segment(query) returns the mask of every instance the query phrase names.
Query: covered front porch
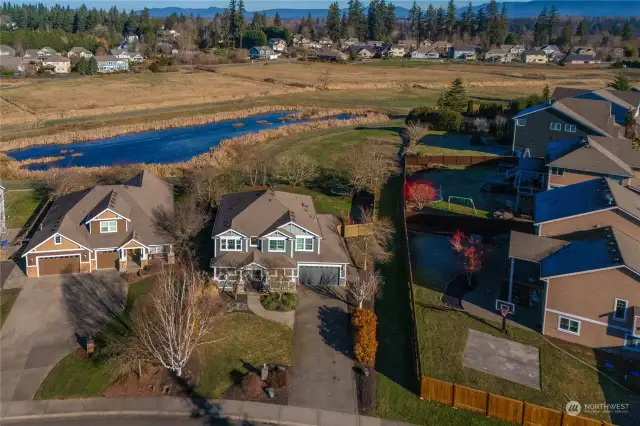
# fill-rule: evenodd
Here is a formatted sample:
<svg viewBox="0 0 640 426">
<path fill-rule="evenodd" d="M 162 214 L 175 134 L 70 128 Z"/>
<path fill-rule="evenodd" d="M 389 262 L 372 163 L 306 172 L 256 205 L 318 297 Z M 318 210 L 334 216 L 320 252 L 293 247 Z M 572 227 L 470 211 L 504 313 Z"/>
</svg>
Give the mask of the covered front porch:
<svg viewBox="0 0 640 426">
<path fill-rule="evenodd" d="M 213 266 L 213 276 L 222 290 L 238 293 L 255 292 L 292 292 L 296 290 L 297 276 L 297 268 L 290 267 L 282 268 L 268 268 L 255 263 L 240 267 Z"/>
<path fill-rule="evenodd" d="M 138 270 L 148 265 L 149 260 L 150 248 L 134 239 L 132 239 L 117 249 L 119 258 L 119 271 L 125 271 Z"/>
</svg>

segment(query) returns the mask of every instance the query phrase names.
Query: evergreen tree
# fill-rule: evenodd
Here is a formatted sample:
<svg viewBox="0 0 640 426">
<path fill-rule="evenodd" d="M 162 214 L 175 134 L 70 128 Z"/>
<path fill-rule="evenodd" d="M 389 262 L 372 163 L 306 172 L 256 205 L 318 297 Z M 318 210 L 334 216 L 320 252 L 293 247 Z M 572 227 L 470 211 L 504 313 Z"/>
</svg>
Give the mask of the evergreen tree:
<svg viewBox="0 0 640 426">
<path fill-rule="evenodd" d="M 438 38 L 445 38 L 445 11 L 444 9 L 441 5 L 436 11 L 436 31 L 438 35 Z"/>
<path fill-rule="evenodd" d="M 311 12 L 309 12 L 307 17 L 306 26 L 308 28 L 310 37 L 311 39 L 315 39 L 316 37 L 313 19 L 312 20 Z"/>
<path fill-rule="evenodd" d="M 340 37 L 345 39 L 348 35 L 348 31 L 349 23 L 347 13 L 346 15 L 346 11 L 342 16 L 340 28 Z"/>
<path fill-rule="evenodd" d="M 89 75 L 93 75 L 98 73 L 98 69 L 97 60 L 92 56 L 88 61 L 86 72 Z"/>
<path fill-rule="evenodd" d="M 562 33 L 562 44 L 566 45 L 570 45 L 572 42 L 574 31 L 573 24 L 572 26 L 571 22 L 567 22 L 563 28 Z"/>
<path fill-rule="evenodd" d="M 502 45 L 509 31 L 509 23 L 507 6 L 503 2 L 500 16 L 499 31 L 499 44 Z"/>
<path fill-rule="evenodd" d="M 386 4 L 386 10 L 383 17 L 384 36 L 384 40 L 387 42 L 391 42 L 397 25 L 396 10 L 396 6 L 390 2 Z M 381 8 L 384 10 L 384 6 Z M 384 0 L 382 4 L 384 5 Z"/>
<path fill-rule="evenodd" d="M 553 40 L 553 30 L 554 26 L 560 22 L 559 13 L 554 3 L 549 11 L 546 25 L 547 35 L 547 40 Z"/>
<path fill-rule="evenodd" d="M 586 23 L 583 19 L 578 26 L 576 32 L 576 36 L 578 36 L 582 41 L 588 34 L 588 28 Z"/>
<path fill-rule="evenodd" d="M 352 29 L 354 34 L 359 40 L 363 40 L 366 38 L 367 26 L 367 20 L 364 12 L 364 8 L 362 4 L 359 0 L 349 0 L 348 7 L 348 21 L 349 25 Z"/>
<path fill-rule="evenodd" d="M 420 8 L 415 0 L 414 1 L 409 11 L 409 31 L 412 37 L 420 41 L 421 36 L 418 30 L 420 26 L 420 22 L 422 13 Z"/>
<path fill-rule="evenodd" d="M 445 32 L 448 39 L 453 41 L 453 37 L 456 30 L 457 19 L 456 16 L 456 8 L 454 0 L 449 0 L 445 22 Z"/>
<path fill-rule="evenodd" d="M 244 0 L 238 0 L 236 13 L 234 17 L 235 23 L 235 32 L 234 36 L 238 41 L 238 46 L 242 47 L 243 43 L 243 35 L 245 30 L 244 13 L 245 15 Z"/>
<path fill-rule="evenodd" d="M 629 78 L 621 71 L 616 74 L 614 81 L 608 84 L 608 86 L 620 91 L 631 91 L 633 87 L 630 82 Z"/>
<path fill-rule="evenodd" d="M 551 95 L 549 86 L 548 84 L 544 87 L 543 91 L 542 96 L 545 102 L 545 103 L 549 103 L 551 99 Z"/>
<path fill-rule="evenodd" d="M 633 33 L 632 28 L 630 22 L 626 22 L 623 28 L 622 33 L 622 39 L 626 41 L 627 40 L 631 40 L 633 36 Z"/>
<path fill-rule="evenodd" d="M 472 4 L 470 1 L 465 12 L 463 12 L 460 24 L 460 30 L 462 34 L 467 34 L 471 36 L 475 34 L 474 27 L 474 14 Z"/>
<path fill-rule="evenodd" d="M 274 20 L 273 25 L 276 26 L 282 26 L 282 24 L 280 16 L 278 12 L 276 12 L 274 16 Z"/>
<path fill-rule="evenodd" d="M 266 28 L 266 22 L 265 17 L 264 15 L 259 13 L 260 12 L 255 12 L 251 23 L 251 29 L 258 30 L 262 30 L 265 26 Z"/>
<path fill-rule="evenodd" d="M 487 38 L 489 45 L 500 44 L 501 24 L 501 19 L 498 10 L 497 0 L 490 0 L 489 4 L 488 4 L 486 13 L 487 15 Z"/>
<path fill-rule="evenodd" d="M 475 25 L 476 30 L 476 34 L 485 34 L 487 30 L 488 26 L 488 23 L 487 18 L 485 12 L 483 8 L 480 8 L 476 14 Z"/>
<path fill-rule="evenodd" d="M 438 99 L 437 104 L 439 108 L 448 108 L 459 112 L 463 112 L 466 110 L 468 103 L 468 98 L 467 93 L 460 78 L 457 78 L 452 81 L 451 85 L 448 91 L 442 94 Z"/>
<path fill-rule="evenodd" d="M 245 30 L 243 37 L 243 48 L 249 49 L 255 46 L 263 46 L 267 44 L 267 37 L 265 33 L 262 29 L 257 29 L 252 27 L 252 28 Z"/>
<path fill-rule="evenodd" d="M 329 6 L 327 18 L 325 25 L 327 32 L 328 36 L 332 41 L 336 42 L 340 38 L 341 32 L 341 27 L 340 10 L 338 2 L 336 1 Z"/>
<path fill-rule="evenodd" d="M 626 113 L 624 122 L 625 134 L 625 138 L 635 141 L 638 137 L 637 130 L 637 124 L 636 119 L 634 116 L 634 112 L 635 111 L 631 110 Z"/>
<path fill-rule="evenodd" d="M 433 41 L 437 36 L 438 29 L 437 28 L 437 14 L 435 8 L 430 3 L 424 17 L 424 25 L 423 25 L 425 33 L 428 38 Z"/>
<path fill-rule="evenodd" d="M 537 21 L 534 27 L 534 37 L 535 43 L 539 45 L 546 44 L 548 39 L 548 32 L 547 28 L 548 22 L 548 9 L 544 6 L 538 17 Z"/>
</svg>

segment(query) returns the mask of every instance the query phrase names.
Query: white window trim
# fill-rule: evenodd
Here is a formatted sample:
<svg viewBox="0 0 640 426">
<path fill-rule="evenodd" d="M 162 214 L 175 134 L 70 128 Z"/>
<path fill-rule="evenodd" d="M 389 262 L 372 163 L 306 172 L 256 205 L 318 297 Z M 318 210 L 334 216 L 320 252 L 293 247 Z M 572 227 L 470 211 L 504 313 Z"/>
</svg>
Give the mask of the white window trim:
<svg viewBox="0 0 640 426">
<path fill-rule="evenodd" d="M 115 220 L 103 220 L 99 222 L 100 224 L 100 232 L 101 234 L 106 233 L 116 233 L 118 232 L 118 228 L 117 219 Z M 111 224 L 115 224 L 115 230 L 111 231 L 109 225 Z M 103 230 L 103 225 L 107 226 L 107 230 Z"/>
<path fill-rule="evenodd" d="M 295 251 L 300 252 L 313 252 L 314 250 L 314 245 L 313 243 L 314 237 L 310 236 L 296 236 Z M 312 240 L 311 249 L 306 249 L 306 244 L 306 240 Z M 305 243 L 303 244 L 303 248 L 301 249 L 298 248 L 298 240 L 303 240 Z"/>
<path fill-rule="evenodd" d="M 221 237 L 219 238 L 220 242 L 220 251 L 242 251 L 242 239 L 238 237 Z M 227 241 L 230 241 L 228 240 L 232 240 L 235 242 L 240 242 L 239 243 L 239 248 L 230 249 L 229 250 Z M 224 241 L 227 248 L 223 248 L 223 241 Z M 234 242 L 234 246 L 237 246 L 236 245 Z"/>
<path fill-rule="evenodd" d="M 562 123 L 558 123 L 552 122 L 550 124 L 550 130 L 555 131 L 561 131 L 562 129 Z"/>
<path fill-rule="evenodd" d="M 575 133 L 577 129 L 576 126 L 577 125 L 565 124 L 564 130 L 566 131 L 564 132 L 570 132 Z"/>
<path fill-rule="evenodd" d="M 61 245 L 62 243 L 62 236 L 58 234 L 57 234 L 55 235 L 54 236 L 54 245 Z M 59 239 L 59 242 L 56 241 Z"/>
<path fill-rule="evenodd" d="M 563 168 L 555 167 L 551 167 L 550 172 L 551 175 L 556 176 L 563 176 L 564 174 L 564 170 Z"/>
<path fill-rule="evenodd" d="M 257 243 L 254 245 L 255 244 L 251 244 L 251 239 L 255 238 L 256 239 L 258 240 L 256 241 L 259 242 L 259 237 L 257 236 L 250 236 L 249 239 L 249 246 L 252 247 L 257 247 L 258 245 L 258 243 Z"/>
<path fill-rule="evenodd" d="M 632 336 L 634 335 L 630 333 L 626 333 L 625 335 L 623 347 L 624 350 L 628 350 L 634 352 L 640 352 L 640 349 L 636 349 L 628 346 L 628 340 L 633 339 L 638 339 L 638 337 Z"/>
<path fill-rule="evenodd" d="M 516 126 L 520 127 L 524 127 L 526 126 L 526 122 L 527 120 L 522 118 L 518 118 L 517 120 L 516 118 Z"/>
<path fill-rule="evenodd" d="M 558 316 L 558 321 L 557 330 L 561 332 L 578 336 L 580 336 L 581 325 L 581 321 L 576 319 L 562 316 Z M 568 320 L 570 325 L 571 320 L 578 323 L 578 330 L 579 331 L 575 332 L 568 330 L 562 329 L 560 326 L 562 318 Z"/>
<path fill-rule="evenodd" d="M 614 321 L 621 322 L 626 322 L 627 316 L 627 312 L 629 304 L 627 300 L 616 298 L 614 300 L 614 308 L 612 314 L 612 318 Z M 616 310 L 618 301 L 624 302 L 625 306 L 623 314 L 624 314 L 623 318 L 620 318 L 616 317 Z"/>
<path fill-rule="evenodd" d="M 286 252 L 286 238 L 277 237 L 275 238 L 268 238 L 268 251 L 271 252 L 278 252 L 282 253 Z M 283 241 L 284 245 L 282 250 L 278 249 L 274 250 L 272 249 L 271 244 L 272 241 Z"/>
</svg>

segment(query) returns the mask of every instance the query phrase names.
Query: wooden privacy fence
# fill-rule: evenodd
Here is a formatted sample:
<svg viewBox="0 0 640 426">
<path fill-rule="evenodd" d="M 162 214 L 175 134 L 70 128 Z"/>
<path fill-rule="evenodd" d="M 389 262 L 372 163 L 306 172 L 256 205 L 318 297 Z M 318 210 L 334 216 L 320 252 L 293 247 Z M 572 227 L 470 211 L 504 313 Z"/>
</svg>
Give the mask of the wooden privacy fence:
<svg viewBox="0 0 640 426">
<path fill-rule="evenodd" d="M 338 225 L 338 231 L 341 236 L 345 238 L 362 236 L 365 235 L 369 235 L 371 232 L 370 228 L 371 228 L 369 224 L 355 224 L 351 225 Z"/>
<path fill-rule="evenodd" d="M 406 155 L 406 166 L 428 166 L 432 164 L 443 165 L 453 165 L 468 166 L 497 160 L 502 157 L 496 156 L 455 156 L 433 155 L 420 156 L 416 155 Z"/>
<path fill-rule="evenodd" d="M 573 416 L 559 411 L 512 399 L 444 381 L 422 376 L 420 390 L 420 398 L 475 412 L 480 414 L 525 426 L 613 426 L 607 423 L 578 416 Z"/>
</svg>

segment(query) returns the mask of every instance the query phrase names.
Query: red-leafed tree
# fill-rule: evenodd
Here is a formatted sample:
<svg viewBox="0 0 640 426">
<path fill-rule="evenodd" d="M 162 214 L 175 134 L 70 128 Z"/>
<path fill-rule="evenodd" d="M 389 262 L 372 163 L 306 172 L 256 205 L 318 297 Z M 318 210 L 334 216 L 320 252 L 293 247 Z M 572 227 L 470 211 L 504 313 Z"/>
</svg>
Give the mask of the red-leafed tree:
<svg viewBox="0 0 640 426">
<path fill-rule="evenodd" d="M 422 210 L 426 205 L 436 200 L 436 192 L 434 186 L 429 182 L 416 182 L 411 185 L 408 190 L 408 199 L 418 210 Z"/>
<path fill-rule="evenodd" d="M 464 248 L 464 242 L 466 239 L 465 233 L 460 230 L 456 230 L 456 231 L 449 240 L 451 246 L 454 251 L 458 253 L 462 252 Z"/>
<path fill-rule="evenodd" d="M 481 270 L 483 265 L 484 251 L 483 246 L 478 242 L 467 238 L 468 244 L 463 247 L 462 251 L 464 258 L 464 267 L 468 282 L 469 288 L 471 285 L 473 276 Z"/>
</svg>

